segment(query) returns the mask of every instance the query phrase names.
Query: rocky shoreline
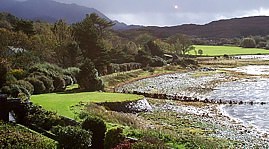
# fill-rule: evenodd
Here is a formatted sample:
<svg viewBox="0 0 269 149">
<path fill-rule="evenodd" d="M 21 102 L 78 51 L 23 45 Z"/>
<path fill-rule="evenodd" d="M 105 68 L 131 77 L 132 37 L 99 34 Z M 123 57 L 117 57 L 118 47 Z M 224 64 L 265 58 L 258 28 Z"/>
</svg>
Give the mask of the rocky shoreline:
<svg viewBox="0 0 269 149">
<path fill-rule="evenodd" d="M 152 104 L 153 110 L 161 112 L 165 112 L 172 111 L 177 113 L 181 115 L 181 118 L 188 119 L 195 123 L 201 123 L 207 126 L 200 129 L 206 129 L 211 131 L 213 133 L 209 133 L 208 136 L 225 139 L 238 142 L 237 146 L 234 148 L 269 148 L 269 139 L 266 133 L 260 131 L 254 127 L 243 124 L 242 122 L 228 115 L 223 110 L 221 105 L 212 104 L 208 103 L 202 103 L 202 106 L 194 106 L 181 102 L 167 100 L 165 101 L 161 101 L 156 104 L 156 101 L 150 102 Z M 158 100 L 157 98 L 152 100 Z"/>
</svg>

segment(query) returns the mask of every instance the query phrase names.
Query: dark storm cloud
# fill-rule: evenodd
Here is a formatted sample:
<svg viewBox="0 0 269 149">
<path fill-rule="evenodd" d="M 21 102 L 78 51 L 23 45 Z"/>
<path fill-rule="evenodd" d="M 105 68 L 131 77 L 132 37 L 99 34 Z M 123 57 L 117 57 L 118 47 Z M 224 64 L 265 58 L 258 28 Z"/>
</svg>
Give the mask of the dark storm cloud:
<svg viewBox="0 0 269 149">
<path fill-rule="evenodd" d="M 97 9 L 112 19 L 118 20 L 130 24 L 155 25 L 165 26 L 166 25 L 174 25 L 186 23 L 194 23 L 203 24 L 218 19 L 223 19 L 227 18 L 247 16 L 264 15 L 269 15 L 269 4 L 268 0 L 56 0 L 61 2 L 70 3 L 75 3 Z"/>
</svg>

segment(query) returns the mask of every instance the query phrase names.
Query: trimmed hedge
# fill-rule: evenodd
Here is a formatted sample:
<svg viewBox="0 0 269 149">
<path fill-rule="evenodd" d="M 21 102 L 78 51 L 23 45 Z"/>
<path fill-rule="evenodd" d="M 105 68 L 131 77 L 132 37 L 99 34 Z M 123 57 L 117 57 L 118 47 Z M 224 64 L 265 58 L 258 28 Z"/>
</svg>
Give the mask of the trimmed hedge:
<svg viewBox="0 0 269 149">
<path fill-rule="evenodd" d="M 33 94 L 40 94 L 45 92 L 46 88 L 43 82 L 36 78 L 27 78 L 26 80 L 30 82 L 34 87 L 34 91 Z"/>
</svg>

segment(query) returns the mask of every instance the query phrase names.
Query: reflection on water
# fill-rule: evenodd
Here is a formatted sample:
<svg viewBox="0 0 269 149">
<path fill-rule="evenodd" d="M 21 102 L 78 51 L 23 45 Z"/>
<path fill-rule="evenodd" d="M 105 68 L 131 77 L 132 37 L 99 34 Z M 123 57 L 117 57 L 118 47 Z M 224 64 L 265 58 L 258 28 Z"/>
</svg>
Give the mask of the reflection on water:
<svg viewBox="0 0 269 149">
<path fill-rule="evenodd" d="M 269 114 L 269 78 L 255 78 L 251 79 L 246 79 L 232 82 L 228 82 L 220 85 L 213 91 L 208 95 L 208 98 L 212 99 L 233 100 L 246 102 L 245 101 L 263 102 L 267 103 L 263 105 L 259 104 L 249 105 L 248 104 L 242 105 L 233 105 L 224 107 L 224 110 L 230 115 L 243 121 L 244 123 L 256 126 L 257 127 L 262 130 L 269 132 L 269 118 L 268 120 Z"/>
</svg>

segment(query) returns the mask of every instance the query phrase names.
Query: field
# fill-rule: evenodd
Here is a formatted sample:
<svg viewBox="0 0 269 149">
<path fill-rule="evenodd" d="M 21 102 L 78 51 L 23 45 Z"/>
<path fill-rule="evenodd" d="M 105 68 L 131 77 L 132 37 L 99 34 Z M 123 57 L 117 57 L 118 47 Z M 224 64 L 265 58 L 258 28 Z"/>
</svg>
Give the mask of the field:
<svg viewBox="0 0 269 149">
<path fill-rule="evenodd" d="M 203 52 L 202 56 L 223 56 L 224 54 L 231 55 L 248 55 L 265 54 L 269 54 L 269 50 L 262 49 L 256 48 L 245 48 L 229 46 L 210 46 L 200 45 L 196 45 L 194 46 L 197 52 L 197 54 L 199 49 L 203 50 Z M 195 51 L 190 51 L 189 54 L 194 55 L 195 55 Z M 198 53 L 197 55 L 199 55 Z"/>
<path fill-rule="evenodd" d="M 71 108 L 80 103 L 95 102 L 95 103 L 102 102 L 115 102 L 128 101 L 137 100 L 143 98 L 142 96 L 127 94 L 113 93 L 93 92 L 83 92 L 79 93 L 55 93 L 45 94 L 35 95 L 31 96 L 31 101 L 35 104 L 40 105 L 47 110 L 54 111 L 61 115 L 71 118 L 75 118 L 75 111 L 73 110 L 79 110 L 77 109 Z"/>
</svg>

